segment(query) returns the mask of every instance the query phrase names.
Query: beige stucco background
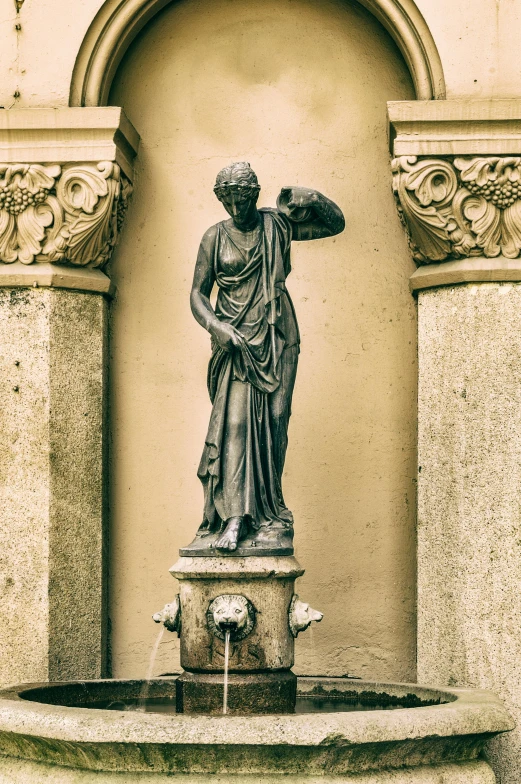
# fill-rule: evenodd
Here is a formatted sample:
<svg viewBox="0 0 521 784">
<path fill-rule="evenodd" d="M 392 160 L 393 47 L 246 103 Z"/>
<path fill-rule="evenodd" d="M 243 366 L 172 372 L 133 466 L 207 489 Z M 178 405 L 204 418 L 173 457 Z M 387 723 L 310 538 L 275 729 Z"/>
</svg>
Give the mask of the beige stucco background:
<svg viewBox="0 0 521 784">
<path fill-rule="evenodd" d="M 232 159 L 250 159 L 262 183 L 261 205 L 272 205 L 282 184 L 314 185 L 340 203 L 346 214 L 349 228 L 339 238 L 296 246 L 289 288 L 295 302 L 304 341 L 291 426 L 285 491 L 296 518 L 297 554 L 306 570 L 300 593 L 327 614 L 322 625 L 298 640 L 297 671 L 351 674 L 377 678 L 414 679 L 415 643 L 414 506 L 416 386 L 415 312 L 406 281 L 413 268 L 390 192 L 385 115 L 385 101 L 414 97 L 406 69 L 392 41 L 373 18 L 353 1 L 269 0 L 184 0 L 171 6 L 139 36 L 119 70 L 110 100 L 124 107 L 143 138 L 137 164 L 135 196 L 112 270 L 119 290 L 112 317 L 112 431 L 111 620 L 114 675 L 143 675 L 156 630 L 148 618 L 176 589 L 168 570 L 180 545 L 189 541 L 200 519 L 202 494 L 195 474 L 210 410 L 204 383 L 209 339 L 189 314 L 187 295 L 198 241 L 204 230 L 223 215 L 210 190 L 217 170 Z M 76 53 L 102 0 L 24 0 L 18 15 L 13 0 L 0 0 L 0 106 L 66 106 Z M 473 4 L 443 0 L 418 0 L 442 58 L 448 98 L 518 96 L 521 89 L 518 37 L 521 19 L 521 0 L 474 0 Z M 175 637 L 162 644 L 156 672 L 177 668 Z"/>
</svg>

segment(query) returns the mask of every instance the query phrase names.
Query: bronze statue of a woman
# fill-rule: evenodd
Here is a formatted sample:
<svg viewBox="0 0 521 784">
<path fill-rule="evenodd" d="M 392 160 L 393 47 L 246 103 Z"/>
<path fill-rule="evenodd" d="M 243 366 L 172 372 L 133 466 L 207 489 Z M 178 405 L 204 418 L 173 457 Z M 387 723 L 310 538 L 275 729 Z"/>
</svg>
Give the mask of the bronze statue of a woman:
<svg viewBox="0 0 521 784">
<path fill-rule="evenodd" d="M 213 408 L 198 474 L 204 488 L 204 517 L 195 540 L 182 554 L 202 555 L 217 550 L 222 554 L 292 554 L 293 518 L 284 501 L 281 483 L 287 445 L 287 434 L 299 352 L 299 333 L 294 309 L 285 284 L 290 271 L 290 248 L 292 240 L 308 240 L 332 236 L 344 230 L 344 216 L 336 205 L 315 190 L 291 187 L 283 188 L 277 202 L 277 209 L 256 209 L 260 187 L 256 176 L 248 163 L 235 163 L 218 172 L 214 192 L 231 217 L 211 227 L 203 236 L 198 254 L 191 296 L 192 311 L 196 319 L 211 335 L 212 353 L 208 371 L 208 386 Z M 215 282 L 219 288 L 215 311 L 209 299 Z"/>
</svg>

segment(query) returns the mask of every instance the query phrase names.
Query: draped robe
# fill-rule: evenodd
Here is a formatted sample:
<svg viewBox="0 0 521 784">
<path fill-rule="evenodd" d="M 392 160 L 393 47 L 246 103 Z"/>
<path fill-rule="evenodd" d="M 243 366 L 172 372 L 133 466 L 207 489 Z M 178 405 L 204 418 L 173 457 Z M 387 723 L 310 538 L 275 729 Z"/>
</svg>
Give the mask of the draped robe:
<svg viewBox="0 0 521 784">
<path fill-rule="evenodd" d="M 231 437 L 227 424 L 231 383 L 238 381 L 247 384 L 247 400 L 242 443 L 238 446 L 243 456 L 243 479 L 239 488 L 235 487 L 234 508 L 238 507 L 253 531 L 265 526 L 292 528 L 293 517 L 284 502 L 280 474 L 283 461 L 274 459 L 285 447 L 277 443 L 277 432 L 271 419 L 269 399 L 280 385 L 282 366 L 289 353 L 284 350 L 293 345 L 298 352 L 299 334 L 293 307 L 285 286 L 285 280 L 290 271 L 291 224 L 284 215 L 275 210 L 259 210 L 261 218 L 259 242 L 248 252 L 231 235 L 223 222 L 210 229 L 203 238 L 199 253 L 205 254 L 212 265 L 219 290 L 215 311 L 219 320 L 232 324 L 243 336 L 245 342 L 239 347 L 226 352 L 212 340 L 212 354 L 208 370 L 208 388 L 213 407 L 198 474 L 203 485 L 205 498 L 203 523 L 200 530 L 218 531 L 229 516 L 231 488 L 225 485 L 223 468 L 225 439 Z M 242 269 L 231 269 L 225 262 L 225 250 L 230 242 L 243 259 Z"/>
</svg>

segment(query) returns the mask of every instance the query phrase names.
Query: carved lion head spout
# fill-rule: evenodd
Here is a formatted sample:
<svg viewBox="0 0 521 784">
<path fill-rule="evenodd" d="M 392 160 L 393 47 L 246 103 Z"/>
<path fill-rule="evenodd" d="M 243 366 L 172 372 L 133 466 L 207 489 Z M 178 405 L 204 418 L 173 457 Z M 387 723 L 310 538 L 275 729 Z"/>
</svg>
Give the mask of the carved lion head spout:
<svg viewBox="0 0 521 784">
<path fill-rule="evenodd" d="M 180 637 L 181 625 L 181 615 L 180 598 L 178 594 L 171 603 L 165 605 L 163 609 L 152 616 L 154 621 L 154 622 L 163 624 L 167 630 L 172 632 L 176 631 Z"/>
<path fill-rule="evenodd" d="M 230 632 L 230 638 L 234 641 L 244 639 L 252 630 L 255 624 L 255 609 L 250 601 L 245 596 L 222 594 L 211 601 L 207 613 L 207 621 L 209 629 L 220 639 L 224 639 L 226 632 Z"/>
<path fill-rule="evenodd" d="M 306 630 L 313 621 L 320 622 L 323 617 L 322 613 L 311 608 L 309 604 L 304 602 L 299 599 L 298 595 L 294 595 L 291 602 L 289 610 L 289 623 L 291 632 L 294 638 L 302 631 Z"/>
</svg>

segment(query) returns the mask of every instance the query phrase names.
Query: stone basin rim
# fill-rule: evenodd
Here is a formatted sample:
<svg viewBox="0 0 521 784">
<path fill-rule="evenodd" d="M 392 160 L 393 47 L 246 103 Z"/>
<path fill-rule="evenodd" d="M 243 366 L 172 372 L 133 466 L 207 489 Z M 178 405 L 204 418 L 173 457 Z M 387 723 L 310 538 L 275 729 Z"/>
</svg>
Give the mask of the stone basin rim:
<svg viewBox="0 0 521 784">
<path fill-rule="evenodd" d="M 316 686 L 327 687 L 348 693 L 369 691 L 394 696 L 416 695 L 419 699 L 431 700 L 436 696 L 447 701 L 437 705 L 356 712 L 335 712 L 318 714 L 229 716 L 175 715 L 114 711 L 96 708 L 71 707 L 29 701 L 19 695 L 36 688 L 76 686 L 94 684 L 106 689 L 136 682 L 127 680 L 77 681 L 56 684 L 44 683 L 15 685 L 0 692 L 0 755 L 2 746 L 1 737 L 7 733 L 75 743 L 132 744 L 176 744 L 206 746 L 269 746 L 273 745 L 320 746 L 335 744 L 351 745 L 408 740 L 419 738 L 487 735 L 510 730 L 515 726 L 503 705 L 495 695 L 487 691 L 470 689 L 429 687 L 416 684 L 387 683 L 324 677 L 306 677 L 300 680 L 300 694 L 310 694 L 308 688 Z M 174 686 L 176 678 L 153 678 L 151 683 Z"/>
</svg>

